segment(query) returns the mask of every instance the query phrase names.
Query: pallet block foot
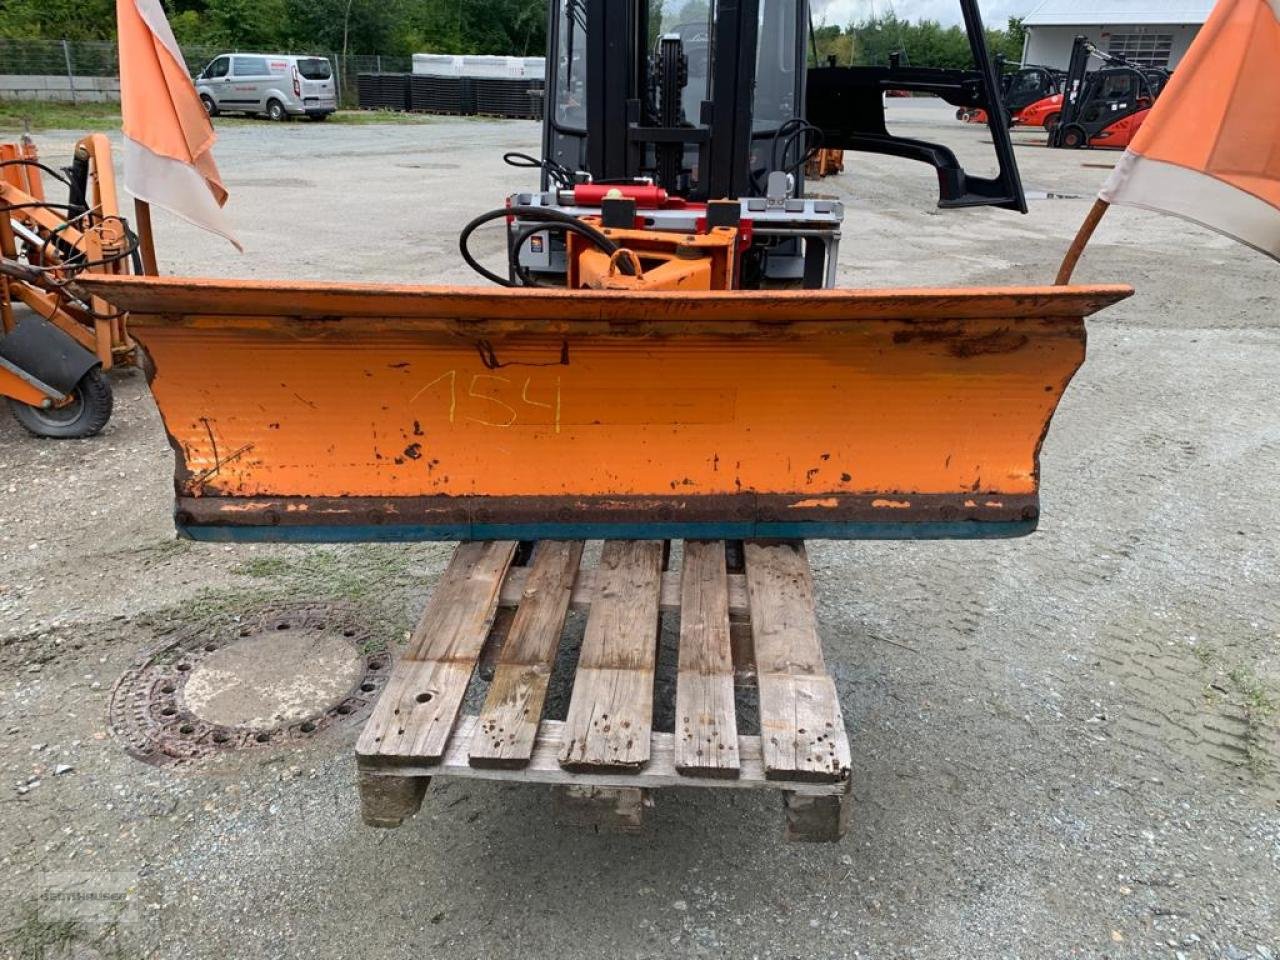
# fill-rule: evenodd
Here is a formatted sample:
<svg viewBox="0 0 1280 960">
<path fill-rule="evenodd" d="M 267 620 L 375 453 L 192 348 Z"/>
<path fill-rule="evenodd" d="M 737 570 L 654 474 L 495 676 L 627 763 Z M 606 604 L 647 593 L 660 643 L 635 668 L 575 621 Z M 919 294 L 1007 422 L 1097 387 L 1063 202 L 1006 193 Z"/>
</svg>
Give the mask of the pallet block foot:
<svg viewBox="0 0 1280 960">
<path fill-rule="evenodd" d="M 400 826 L 404 820 L 414 815 L 421 807 L 430 779 L 426 777 L 407 777 L 377 774 L 361 771 L 358 776 L 358 785 L 361 803 L 362 821 L 369 826 L 383 828 L 392 828 Z"/>
<path fill-rule="evenodd" d="M 786 822 L 784 837 L 788 842 L 837 842 L 845 836 L 849 827 L 852 795 L 849 791 L 836 795 L 804 795 L 791 791 L 783 791 Z"/>
<path fill-rule="evenodd" d="M 638 833 L 642 829 L 644 809 L 652 805 L 650 791 L 641 788 L 625 787 L 602 787 L 583 785 L 567 785 L 553 788 L 557 818 L 570 825 L 590 828 L 598 832 Z"/>
</svg>

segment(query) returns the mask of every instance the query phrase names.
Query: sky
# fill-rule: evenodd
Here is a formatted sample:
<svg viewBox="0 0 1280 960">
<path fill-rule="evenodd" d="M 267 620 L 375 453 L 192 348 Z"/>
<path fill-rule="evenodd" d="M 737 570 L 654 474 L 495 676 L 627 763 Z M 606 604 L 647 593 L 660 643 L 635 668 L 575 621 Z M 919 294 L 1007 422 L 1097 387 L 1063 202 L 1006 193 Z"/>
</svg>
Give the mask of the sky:
<svg viewBox="0 0 1280 960">
<path fill-rule="evenodd" d="M 947 25 L 961 23 L 960 0 L 811 0 L 814 23 L 844 26 L 851 21 L 868 19 L 874 9 L 876 16 L 891 12 L 906 20 L 933 19 Z M 1010 16 L 1024 16 L 1038 4 L 1040 0 L 980 0 L 979 7 L 985 23 L 989 26 L 1002 26 Z"/>
</svg>

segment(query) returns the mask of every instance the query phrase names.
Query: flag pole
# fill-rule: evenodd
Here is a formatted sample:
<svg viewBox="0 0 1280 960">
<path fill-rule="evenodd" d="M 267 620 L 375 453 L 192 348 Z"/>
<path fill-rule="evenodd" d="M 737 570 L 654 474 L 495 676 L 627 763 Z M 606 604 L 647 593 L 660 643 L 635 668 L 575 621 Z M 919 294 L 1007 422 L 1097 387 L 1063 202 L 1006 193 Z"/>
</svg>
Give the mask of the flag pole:
<svg viewBox="0 0 1280 960">
<path fill-rule="evenodd" d="M 139 244 L 139 251 L 144 273 L 150 276 L 158 276 L 159 272 L 154 245 L 150 206 L 148 202 L 135 198 L 135 219 Z"/>
<path fill-rule="evenodd" d="M 1055 285 L 1067 285 L 1085 248 L 1110 205 L 1108 201 L 1098 198 L 1095 202 L 1077 232 L 1063 259 L 1055 280 Z"/>
</svg>

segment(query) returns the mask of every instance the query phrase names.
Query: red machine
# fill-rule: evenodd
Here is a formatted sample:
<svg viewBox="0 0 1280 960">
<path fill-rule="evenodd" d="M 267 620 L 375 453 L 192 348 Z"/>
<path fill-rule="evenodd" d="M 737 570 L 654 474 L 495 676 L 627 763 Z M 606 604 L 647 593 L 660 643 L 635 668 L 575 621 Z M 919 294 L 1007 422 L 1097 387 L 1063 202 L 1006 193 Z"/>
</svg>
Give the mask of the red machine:
<svg viewBox="0 0 1280 960">
<path fill-rule="evenodd" d="M 1100 50 L 1084 37 L 1076 37 L 1063 93 L 1028 106 L 1020 116 L 1021 124 L 1043 126 L 1049 133 L 1049 146 L 1065 148 L 1101 147 L 1123 149 L 1130 144 L 1170 76 L 1168 70 L 1140 66 Z M 1086 71 L 1091 58 L 1097 58 L 1107 65 L 1091 72 Z"/>
</svg>

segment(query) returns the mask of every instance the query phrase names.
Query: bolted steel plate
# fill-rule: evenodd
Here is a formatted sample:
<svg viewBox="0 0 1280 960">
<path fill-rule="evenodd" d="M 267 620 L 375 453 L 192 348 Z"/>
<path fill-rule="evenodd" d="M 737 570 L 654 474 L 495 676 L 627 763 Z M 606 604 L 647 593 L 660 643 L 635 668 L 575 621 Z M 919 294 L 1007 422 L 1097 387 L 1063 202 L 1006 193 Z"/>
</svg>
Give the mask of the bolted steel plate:
<svg viewBox="0 0 1280 960">
<path fill-rule="evenodd" d="M 367 616 L 347 604 L 273 605 L 239 617 L 222 617 L 182 628 L 134 664 L 117 680 L 110 703 L 110 726 L 133 756 L 160 765 L 192 761 L 223 750 L 261 747 L 308 739 L 333 723 L 364 718 L 384 687 L 391 660 L 383 640 L 370 628 Z"/>
</svg>

